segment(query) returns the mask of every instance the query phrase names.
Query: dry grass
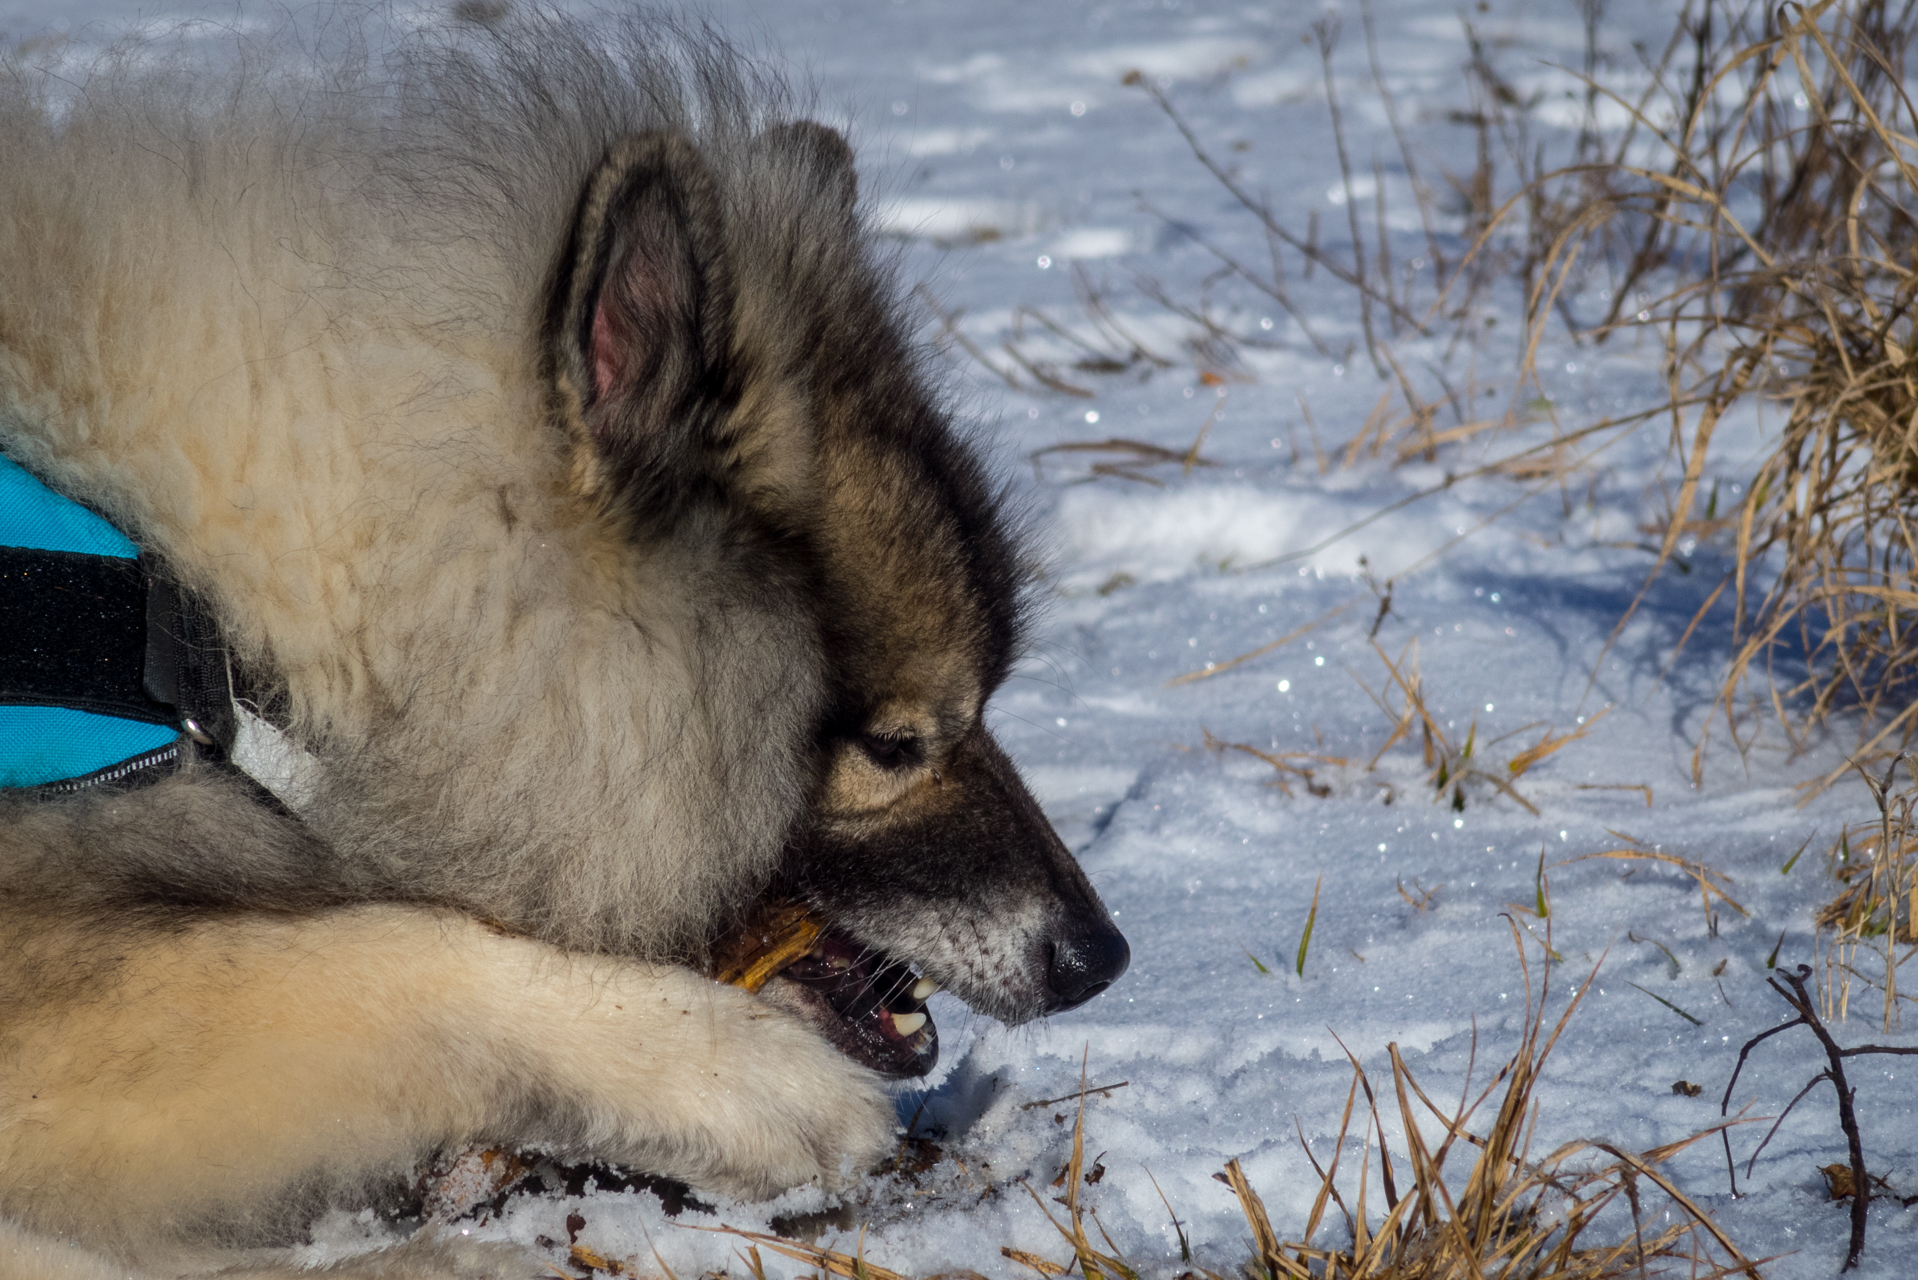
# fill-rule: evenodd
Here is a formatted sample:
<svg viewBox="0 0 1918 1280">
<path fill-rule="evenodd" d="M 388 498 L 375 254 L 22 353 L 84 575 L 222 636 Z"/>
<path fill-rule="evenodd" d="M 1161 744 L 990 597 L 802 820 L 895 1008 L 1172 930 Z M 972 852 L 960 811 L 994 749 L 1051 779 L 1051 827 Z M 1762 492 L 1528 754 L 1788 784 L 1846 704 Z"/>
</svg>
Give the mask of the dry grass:
<svg viewBox="0 0 1918 1280">
<path fill-rule="evenodd" d="M 1073 265 L 1077 313 L 1058 316 L 1024 305 L 992 339 L 976 339 L 926 291 L 920 294 L 940 319 L 939 341 L 958 349 L 1016 392 L 1096 400 L 1102 378 L 1140 379 L 1177 369 L 1218 395 L 1201 436 L 1217 416 L 1230 383 L 1254 381 L 1243 357 L 1248 350 L 1305 344 L 1324 357 L 1349 363 L 1365 360 L 1386 385 L 1357 431 L 1342 441 L 1322 441 L 1309 402 L 1299 400 L 1318 472 L 1383 458 L 1395 464 L 1435 460 L 1441 451 L 1541 421 L 1540 406 L 1519 403 L 1517 380 L 1498 384 L 1515 393 L 1512 406 L 1487 414 L 1476 407 L 1494 388 L 1480 380 L 1475 359 L 1462 375 L 1401 358 L 1395 344 L 1412 338 L 1444 338 L 1447 358 L 1475 350 L 1483 333 L 1475 308 L 1489 287 L 1527 254 L 1490 244 L 1505 212 L 1492 203 L 1507 167 L 1524 183 L 1537 176 L 1528 137 L 1530 109 L 1500 76 L 1468 19 L 1463 20 L 1475 54 L 1467 71 L 1472 108 L 1453 114 L 1477 132 L 1478 162 L 1471 174 L 1444 174 L 1436 187 L 1419 168 L 1417 147 L 1401 125 L 1396 102 L 1379 71 L 1372 16 L 1365 6 L 1363 36 L 1377 95 L 1389 120 L 1425 235 L 1425 253 L 1396 264 L 1388 235 L 1388 188 L 1376 160 L 1371 175 L 1356 172 L 1347 142 L 1342 101 L 1348 90 L 1334 69 L 1334 53 L 1348 37 L 1335 14 L 1313 25 L 1344 187 L 1349 251 L 1322 246 L 1316 210 L 1303 228 L 1285 224 L 1265 194 L 1243 184 L 1233 163 L 1216 158 L 1163 89 L 1139 71 L 1127 72 L 1122 81 L 1151 97 L 1180 132 L 1197 160 L 1260 226 L 1270 251 L 1261 262 L 1247 261 L 1138 192 L 1139 207 L 1191 238 L 1218 263 L 1190 297 L 1149 276 L 1134 275 L 1129 288 L 1185 330 L 1177 347 L 1158 351 L 1121 318 L 1111 302 L 1114 286 Z M 1293 298 L 1294 287 L 1322 271 L 1348 288 L 1359 314 L 1364 339 L 1334 348 Z M 1454 477 L 1487 473 L 1527 480 L 1553 480 L 1579 460 L 1574 439 L 1522 450 Z M 1450 252 L 1436 229 L 1443 205 L 1463 201 L 1470 253 Z M 1149 474 L 1123 455 L 1085 477 L 1142 480 Z M 1088 441 L 1070 448 L 1128 452 L 1135 441 Z M 1243 306 L 1248 288 L 1259 306 Z"/>
<path fill-rule="evenodd" d="M 1553 865 L 1567 865 L 1594 859 L 1626 861 L 1655 862 L 1677 867 L 1696 881 L 1708 937 L 1718 937 L 1718 907 L 1721 903 L 1743 917 L 1750 918 L 1750 912 L 1731 896 L 1727 887 L 1731 882 L 1730 876 L 1705 864 L 1649 846 L 1644 842 L 1619 831 L 1609 831 L 1613 835 L 1627 842 L 1627 847 L 1599 851 L 1561 860 Z"/>
<path fill-rule="evenodd" d="M 1715 607 L 1733 653 L 1693 761 L 1696 774 L 1718 719 L 1740 749 L 1751 744 L 1759 711 L 1781 724 L 1795 746 L 1835 711 L 1853 713 L 1863 759 L 1883 759 L 1918 734 L 1918 579 L 1918 333 L 1912 315 L 1918 276 L 1918 113 L 1904 93 L 1903 53 L 1918 27 L 1912 0 L 1832 0 L 1775 10 L 1758 0 L 1687 0 L 1664 47 L 1629 87 L 1604 83 L 1596 4 L 1587 5 L 1586 118 L 1570 165 L 1544 170 L 1529 100 L 1510 85 L 1467 18 L 1469 106 L 1451 117 L 1475 130 L 1477 163 L 1469 174 L 1423 174 L 1387 89 L 1379 92 L 1428 236 L 1416 270 L 1393 269 L 1381 181 L 1362 212 L 1345 144 L 1332 52 L 1341 35 L 1330 18 L 1315 28 L 1348 197 L 1349 257 L 1320 247 L 1317 222 L 1293 228 L 1209 150 L 1166 92 L 1141 75 L 1127 78 L 1160 105 L 1205 169 L 1266 234 L 1271 264 L 1253 264 L 1203 240 L 1226 277 L 1274 302 L 1295 319 L 1305 342 L 1325 350 L 1289 293 L 1296 279 L 1322 269 L 1350 287 L 1368 358 L 1386 384 L 1377 404 L 1350 439 L 1325 445 L 1303 404 L 1320 470 L 1379 457 L 1402 463 L 1546 422 L 1551 430 L 1405 498 L 1416 502 L 1474 476 L 1499 476 L 1528 486 L 1526 498 L 1558 489 L 1569 513 L 1571 480 L 1622 435 L 1656 424 L 1669 433 L 1676 480 L 1646 530 L 1654 560 L 1646 586 L 1696 541 L 1718 540 L 1736 566 L 1688 627 L 1681 649 Z M 1539 378 L 1538 353 L 1555 330 L 1582 348 L 1601 347 L 1629 330 L 1657 339 L 1662 354 L 1662 397 L 1585 421 L 1562 421 Z M 1481 415 L 1480 303 L 1498 287 L 1521 292 L 1526 321 L 1517 365 L 1490 383 L 1510 390 L 1504 412 Z M 1708 464 L 1726 418 L 1757 410 L 1784 418 L 1778 443 L 1723 510 Z M 1394 343 L 1449 335 L 1447 357 L 1469 355 L 1464 373 L 1430 364 L 1414 379 Z M 1462 214 L 1467 251 L 1450 253 L 1432 228 L 1443 207 Z M 1259 339 L 1221 326 L 1202 304 L 1207 350 Z M 1601 105 L 1615 108 L 1629 123 L 1607 133 L 1597 125 Z"/>
<path fill-rule="evenodd" d="M 1474 714 L 1462 742 L 1446 731 L 1428 708 L 1423 679 L 1417 666 L 1417 639 L 1413 639 L 1395 660 L 1373 641 L 1371 646 L 1385 667 L 1388 683 L 1376 693 L 1361 680 L 1360 685 L 1394 724 L 1386 741 L 1373 756 L 1367 770 L 1376 766 L 1384 754 L 1416 732 L 1435 800 L 1446 801 L 1458 812 L 1466 807 L 1468 785 L 1477 783 L 1505 796 L 1536 817 L 1540 811 L 1512 785 L 1535 765 L 1582 736 L 1608 712 L 1582 718 L 1576 729 L 1557 735 L 1550 725 L 1532 723 L 1487 742 L 1482 751 L 1477 740 L 1478 719 Z M 1505 760 L 1502 766 L 1486 762 L 1486 752 L 1503 742 L 1536 729 L 1543 730 L 1538 740 Z"/>
<path fill-rule="evenodd" d="M 1747 749 L 1765 720 L 1779 724 L 1795 749 L 1840 710 L 1859 733 L 1856 758 L 1879 763 L 1918 735 L 1918 376 L 1918 113 L 1904 91 L 1904 52 L 1918 28 L 1914 0 L 1827 0 L 1776 9 L 1761 0 L 1686 0 L 1666 41 L 1625 78 L 1601 57 L 1602 2 L 1585 3 L 1584 118 L 1567 164 L 1548 169 L 1534 109 L 1465 14 L 1467 102 L 1448 119 L 1473 131 L 1475 163 L 1467 173 L 1431 172 L 1380 74 L 1369 8 L 1360 6 L 1373 81 L 1425 234 L 1423 254 L 1394 263 L 1383 174 L 1354 172 L 1333 51 L 1352 37 L 1330 16 L 1313 27 L 1344 190 L 1345 247 L 1326 247 L 1316 213 L 1294 226 L 1196 131 L 1167 91 L 1136 71 L 1125 79 L 1161 107 L 1198 162 L 1260 232 L 1270 252 L 1254 262 L 1199 234 L 1218 267 L 1191 301 L 1144 277 L 1132 282 L 1144 297 L 1190 323 L 1181 358 L 1156 353 L 1119 319 L 1103 287 L 1075 270 L 1081 314 L 1069 323 L 1023 307 L 995 356 L 965 337 L 947 315 L 946 334 L 1018 389 L 1090 397 L 1102 375 L 1141 376 L 1186 364 L 1223 393 L 1245 349 L 1282 342 L 1373 365 L 1383 383 L 1378 401 L 1350 438 L 1325 440 L 1303 399 L 1300 408 L 1320 472 L 1373 460 L 1430 462 L 1470 444 L 1487 453 L 1351 527 L 1254 571 L 1310 555 L 1387 513 L 1481 476 L 1514 481 L 1525 491 L 1485 521 L 1556 489 L 1569 516 L 1574 481 L 1625 435 L 1657 425 L 1671 441 L 1672 480 L 1642 530 L 1653 558 L 1645 587 L 1702 541 L 1724 546 L 1733 566 L 1680 638 L 1730 631 L 1730 659 L 1693 753 L 1694 780 L 1716 732 Z M 1659 344 L 1663 393 L 1610 414 L 1573 421 L 1549 401 L 1536 362 L 1551 338 L 1599 349 L 1627 334 Z M 1196 467 L 1211 417 L 1187 451 L 1119 438 L 1056 446 L 1033 461 L 1085 460 L 1082 478 L 1158 483 Z M 1732 496 L 1720 494 L 1713 445 L 1727 419 L 1759 411 L 1782 423 L 1777 444 Z M 1293 295 L 1317 271 L 1347 287 L 1364 346 L 1332 351 Z M 1484 302 L 1516 289 L 1525 315 L 1515 364 L 1487 371 Z M 1216 294 L 1230 287 L 1287 319 L 1264 333 Z M 1070 357 L 1048 362 L 1025 353 L 1029 325 Z M 1402 359 L 1400 344 L 1438 339 L 1446 349 L 1438 361 Z M 1489 390 L 1504 393 L 1500 412 L 1479 411 Z M 1603 130 L 1601 108 L 1627 123 Z"/>
<path fill-rule="evenodd" d="M 1202 746 L 1215 753 L 1233 752 L 1259 760 L 1275 770 L 1270 783 L 1289 797 L 1299 785 L 1310 795 L 1324 799 L 1335 793 L 1327 774 L 1369 779 L 1384 790 L 1384 803 L 1394 803 L 1400 794 L 1397 785 L 1380 777 L 1380 765 L 1394 749 L 1417 742 L 1424 774 L 1423 787 L 1433 801 L 1463 812 L 1471 798 L 1489 793 L 1503 796 L 1536 817 L 1541 811 L 1515 786 L 1532 768 L 1589 732 L 1610 710 L 1579 718 L 1577 725 L 1562 734 L 1547 722 L 1532 722 L 1480 742 L 1477 714 L 1470 716 L 1463 737 L 1447 726 L 1455 723 L 1432 709 L 1418 661 L 1419 640 L 1412 639 L 1394 656 L 1373 641 L 1369 642 L 1384 671 L 1377 689 L 1356 672 L 1351 675 L 1388 720 L 1389 727 L 1382 743 L 1364 760 L 1313 751 L 1285 751 L 1225 740 L 1205 730 Z M 1175 679 L 1174 686 L 1214 676 L 1272 651 L 1342 612 L 1351 602 L 1257 650 Z M 1578 784 L 1580 790 L 1623 790 L 1641 793 L 1650 807 L 1653 790 L 1642 784 Z M 1515 751 L 1507 744 L 1515 740 L 1524 744 Z"/>
<path fill-rule="evenodd" d="M 1538 270 L 1528 289 L 1532 353 L 1578 272 L 1597 262 L 1608 275 L 1611 308 L 1601 321 L 1570 327 L 1579 340 L 1600 344 L 1622 327 L 1654 325 L 1663 335 L 1667 397 L 1657 410 L 1668 422 L 1680 479 L 1663 525 L 1654 576 L 1689 538 L 1728 536 L 1736 553 L 1730 589 L 1735 648 L 1717 704 L 1734 741 L 1749 741 L 1739 696 L 1761 674 L 1765 700 L 1795 740 L 1838 708 L 1862 710 L 1866 752 L 1907 739 L 1918 723 L 1909 695 L 1918 667 L 1918 639 L 1906 614 L 1917 601 L 1913 482 L 1918 476 L 1918 396 L 1910 314 L 1918 283 L 1913 267 L 1918 117 L 1903 91 L 1902 52 L 1918 23 L 1909 4 L 1894 14 L 1885 0 L 1786 8 L 1782 27 L 1767 6 L 1708 0 L 1679 25 L 1691 47 L 1688 79 L 1632 100 L 1593 82 L 1591 89 L 1628 110 L 1634 123 L 1605 156 L 1542 177 L 1528 194 Z M 1733 509 L 1721 516 L 1705 479 L 1714 433 L 1731 412 L 1761 403 L 1783 406 L 1783 434 Z M 1781 645 L 1806 655 L 1793 674 L 1774 681 Z"/>
<path fill-rule="evenodd" d="M 1841 887 L 1835 898 L 1817 910 L 1819 975 L 1818 988 L 1823 1016 L 1843 1020 L 1850 1014 L 1854 983 L 1882 995 L 1881 1021 L 1888 1032 L 1901 1024 L 1902 1005 L 1918 998 L 1899 991 L 1899 967 L 1918 952 L 1918 827 L 1913 826 L 1918 794 L 1896 788 L 1896 774 L 1901 764 L 1909 770 L 1911 762 L 1902 754 L 1895 756 L 1883 775 L 1876 778 L 1859 768 L 1880 810 L 1874 821 L 1845 827 L 1829 850 L 1828 865 Z"/>
<path fill-rule="evenodd" d="M 1663 340 L 1665 399 L 1645 410 L 1573 427 L 1565 440 L 1595 440 L 1655 419 L 1667 423 L 1679 479 L 1659 525 L 1653 579 L 1690 541 L 1717 537 L 1732 544 L 1735 568 L 1728 581 L 1733 650 L 1715 709 L 1740 747 L 1749 743 L 1758 694 L 1796 743 L 1837 709 L 1860 712 L 1861 755 L 1889 754 L 1918 730 L 1918 632 L 1908 614 L 1917 602 L 1918 365 L 1911 364 L 1918 236 L 1918 115 L 1903 90 L 1903 53 L 1918 25 L 1912 5 L 1873 0 L 1781 8 L 1740 0 L 1688 3 L 1645 89 L 1630 95 L 1587 77 L 1589 100 L 1610 99 L 1632 122 L 1614 138 L 1581 137 L 1580 163 L 1536 176 L 1486 220 L 1486 239 L 1506 220 L 1521 220 L 1527 251 L 1513 261 L 1526 289 L 1527 333 L 1521 379 L 1537 386 L 1536 354 L 1549 328 L 1560 325 L 1579 344 L 1601 345 L 1624 329 L 1654 329 Z M 1730 414 L 1763 405 L 1783 409 L 1782 436 L 1728 511 L 1706 479 L 1714 435 Z M 1610 299 L 1602 317 L 1581 321 L 1568 302 L 1578 288 Z M 1696 778 L 1711 731 L 1709 717 L 1693 757 Z M 1702 606 L 1686 638 L 1726 592 Z"/>
<path fill-rule="evenodd" d="M 998 354 L 990 353 L 967 335 L 962 326 L 963 311 L 948 311 L 925 284 L 914 292 L 940 321 L 939 342 L 957 347 L 1015 391 L 1028 394 L 1050 393 L 1078 399 L 1096 399 L 1097 392 L 1081 383 L 1089 377 L 1122 374 L 1146 375 L 1179 363 L 1160 354 L 1133 333 L 1113 311 L 1101 286 L 1077 263 L 1071 271 L 1081 310 L 1077 326 L 1065 324 L 1036 307 L 1016 307 L 1010 328 L 1000 341 Z M 1048 335 L 1071 354 L 1062 362 L 1029 353 L 1030 325 Z M 1194 350 L 1210 350 L 1205 340 Z"/>
<path fill-rule="evenodd" d="M 1600 1141 L 1571 1141 L 1536 1159 L 1530 1154 L 1542 1111 L 1535 1090 L 1551 1051 L 1596 975 L 1596 968 L 1548 1028 L 1549 966 L 1535 989 L 1516 926 L 1512 935 L 1525 976 L 1527 1011 L 1519 1049 L 1474 1099 L 1468 1083 L 1456 1107 L 1443 1108 L 1422 1089 L 1394 1045 L 1390 1046 L 1391 1092 L 1403 1137 L 1396 1152 L 1391 1149 L 1376 1090 L 1358 1059 L 1328 1166 L 1305 1148 L 1320 1181 L 1309 1216 L 1296 1240 L 1283 1237 L 1236 1159 L 1222 1177 L 1237 1197 L 1249 1229 L 1252 1256 L 1243 1269 L 1248 1280 L 1604 1280 L 1642 1274 L 1653 1260 L 1685 1260 L 1693 1277 L 1759 1276 L 1756 1268 L 1698 1206 L 1675 1187 L 1657 1166 L 1717 1129 L 1637 1154 Z M 1083 1102 L 1075 1128 L 1064 1216 L 1057 1216 L 1033 1193 L 1087 1279 L 1137 1280 L 1138 1274 L 1078 1200 L 1085 1146 Z M 1341 1191 L 1339 1174 L 1358 1114 L 1360 1170 Z M 1335 1209 L 1348 1244 L 1313 1244 Z M 1375 1148 L 1384 1212 L 1368 1202 Z M 1495 1097 L 1495 1111 L 1481 1135 L 1471 1125 Z M 1195 1267 L 1190 1276 L 1228 1280 L 1217 1272 Z M 1614 1205 L 1610 1229 L 1592 1229 Z M 1455 1170 L 1468 1150 L 1472 1153 L 1461 1182 Z M 1423 1134 L 1434 1127 L 1445 1136 L 1432 1146 Z M 1042 1274 L 1062 1274 L 1067 1268 L 1048 1262 Z M 1094 1243 L 1086 1225 L 1090 1218 L 1104 1248 Z"/>
</svg>

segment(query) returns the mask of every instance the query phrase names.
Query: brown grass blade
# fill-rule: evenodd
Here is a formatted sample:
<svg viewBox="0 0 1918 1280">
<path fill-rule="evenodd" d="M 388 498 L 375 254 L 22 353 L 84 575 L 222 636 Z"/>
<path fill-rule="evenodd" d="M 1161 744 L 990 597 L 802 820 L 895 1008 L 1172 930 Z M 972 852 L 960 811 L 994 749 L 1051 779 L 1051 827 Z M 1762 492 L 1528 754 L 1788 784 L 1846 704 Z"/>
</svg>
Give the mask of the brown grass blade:
<svg viewBox="0 0 1918 1280">
<path fill-rule="evenodd" d="M 1168 682 L 1165 687 L 1175 687 L 1213 677 L 1270 653 L 1322 626 L 1367 596 L 1354 596 L 1326 613 L 1265 645 L 1221 663 L 1176 677 Z"/>
</svg>

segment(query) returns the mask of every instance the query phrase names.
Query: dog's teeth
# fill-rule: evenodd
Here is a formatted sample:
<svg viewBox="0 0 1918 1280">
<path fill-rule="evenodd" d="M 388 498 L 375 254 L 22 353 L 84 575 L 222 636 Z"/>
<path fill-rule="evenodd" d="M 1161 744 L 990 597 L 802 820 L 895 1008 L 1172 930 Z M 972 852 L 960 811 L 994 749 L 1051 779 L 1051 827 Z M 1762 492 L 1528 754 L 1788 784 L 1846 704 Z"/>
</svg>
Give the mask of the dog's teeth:
<svg viewBox="0 0 1918 1280">
<path fill-rule="evenodd" d="M 909 1037 L 920 1030 L 927 1022 L 926 1014 L 916 1013 L 892 1014 L 893 1030 L 902 1037 Z"/>
<path fill-rule="evenodd" d="M 940 987 L 929 978 L 922 977 L 913 986 L 910 993 L 912 998 L 923 1003 L 932 995 L 939 991 Z"/>
</svg>

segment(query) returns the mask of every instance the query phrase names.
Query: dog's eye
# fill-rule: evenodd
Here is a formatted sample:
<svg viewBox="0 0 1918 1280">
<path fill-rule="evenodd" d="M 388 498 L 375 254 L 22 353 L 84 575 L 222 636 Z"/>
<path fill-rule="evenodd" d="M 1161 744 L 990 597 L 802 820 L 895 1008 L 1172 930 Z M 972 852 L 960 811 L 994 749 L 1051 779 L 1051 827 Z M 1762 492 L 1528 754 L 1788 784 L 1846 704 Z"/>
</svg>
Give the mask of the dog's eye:
<svg viewBox="0 0 1918 1280">
<path fill-rule="evenodd" d="M 924 753 L 919 739 L 907 736 L 865 735 L 858 739 L 859 745 L 873 763 L 884 769 L 896 770 L 914 767 L 923 762 Z"/>
</svg>

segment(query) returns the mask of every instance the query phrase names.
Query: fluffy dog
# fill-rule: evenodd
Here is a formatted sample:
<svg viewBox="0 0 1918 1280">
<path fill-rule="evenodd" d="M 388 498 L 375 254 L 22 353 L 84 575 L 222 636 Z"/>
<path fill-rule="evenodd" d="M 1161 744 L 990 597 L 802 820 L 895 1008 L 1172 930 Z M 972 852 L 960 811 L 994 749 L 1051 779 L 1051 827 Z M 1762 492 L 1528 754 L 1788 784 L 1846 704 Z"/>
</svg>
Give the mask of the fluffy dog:
<svg viewBox="0 0 1918 1280">
<path fill-rule="evenodd" d="M 0 798 L 0 1250 L 0 1274 L 92 1273 L 59 1240 L 177 1270 L 182 1248 L 283 1242 L 319 1207 L 379 1193 L 436 1153 L 482 1142 L 613 1161 L 739 1196 L 857 1175 L 893 1132 L 882 1078 L 924 1072 L 936 1045 L 922 1002 L 935 984 L 1009 1023 L 1080 1004 L 1125 968 L 1126 944 L 980 720 L 1018 646 L 1025 561 L 994 485 L 942 408 L 861 214 L 851 152 L 837 132 L 796 117 L 778 84 L 709 35 L 643 16 L 580 25 L 537 15 L 372 38 L 373 19 L 337 9 L 280 39 L 181 36 L 119 51 L 70 92 L 20 69 L 0 87 L 0 454 L 37 483 L 97 513 L 137 544 L 149 602 L 171 591 L 203 620 L 189 648 L 227 672 L 236 700 L 178 716 L 178 749 L 63 785 L 20 787 Z M 768 898 L 798 901 L 824 928 L 807 956 L 755 994 L 702 977 L 712 945 Z"/>
</svg>

